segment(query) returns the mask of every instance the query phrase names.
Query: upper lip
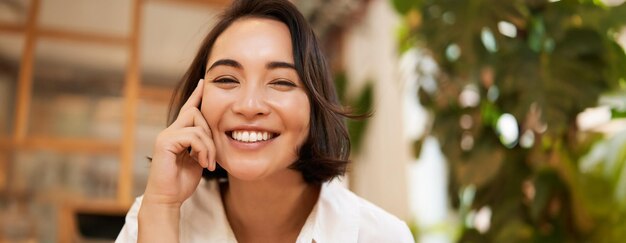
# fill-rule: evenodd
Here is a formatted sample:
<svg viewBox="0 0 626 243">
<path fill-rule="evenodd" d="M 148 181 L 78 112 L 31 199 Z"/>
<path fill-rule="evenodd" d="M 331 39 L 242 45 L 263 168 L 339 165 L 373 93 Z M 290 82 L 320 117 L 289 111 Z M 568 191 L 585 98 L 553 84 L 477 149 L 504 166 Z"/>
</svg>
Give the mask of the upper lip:
<svg viewBox="0 0 626 243">
<path fill-rule="evenodd" d="M 255 125 L 239 125 L 234 127 L 233 127 L 226 130 L 227 132 L 238 131 L 247 131 L 264 132 L 268 132 L 276 134 L 279 134 L 279 132 L 273 129 L 265 128 L 261 126 Z"/>
</svg>

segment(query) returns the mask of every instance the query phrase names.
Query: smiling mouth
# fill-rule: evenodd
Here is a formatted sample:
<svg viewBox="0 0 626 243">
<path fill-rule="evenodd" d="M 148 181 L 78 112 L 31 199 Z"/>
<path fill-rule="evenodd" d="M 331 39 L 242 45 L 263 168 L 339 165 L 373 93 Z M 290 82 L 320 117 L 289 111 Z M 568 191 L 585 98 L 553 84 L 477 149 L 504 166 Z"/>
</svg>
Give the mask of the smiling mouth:
<svg viewBox="0 0 626 243">
<path fill-rule="evenodd" d="M 250 143 L 266 141 L 273 139 L 279 136 L 281 134 L 271 132 L 263 131 L 265 132 L 257 131 L 250 131 L 237 130 L 233 131 L 227 131 L 226 134 L 228 136 L 234 140 L 239 142 Z"/>
</svg>

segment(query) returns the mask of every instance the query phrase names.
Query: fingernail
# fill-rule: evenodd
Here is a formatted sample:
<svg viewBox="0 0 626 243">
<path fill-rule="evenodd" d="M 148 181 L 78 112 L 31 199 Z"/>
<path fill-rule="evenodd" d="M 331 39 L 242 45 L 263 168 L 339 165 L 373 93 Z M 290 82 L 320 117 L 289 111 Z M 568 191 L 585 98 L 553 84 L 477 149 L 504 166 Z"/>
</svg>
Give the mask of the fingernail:
<svg viewBox="0 0 626 243">
<path fill-rule="evenodd" d="M 197 86 L 199 86 L 201 82 L 202 84 L 203 80 L 204 79 L 200 79 L 198 83 L 197 82 Z"/>
</svg>

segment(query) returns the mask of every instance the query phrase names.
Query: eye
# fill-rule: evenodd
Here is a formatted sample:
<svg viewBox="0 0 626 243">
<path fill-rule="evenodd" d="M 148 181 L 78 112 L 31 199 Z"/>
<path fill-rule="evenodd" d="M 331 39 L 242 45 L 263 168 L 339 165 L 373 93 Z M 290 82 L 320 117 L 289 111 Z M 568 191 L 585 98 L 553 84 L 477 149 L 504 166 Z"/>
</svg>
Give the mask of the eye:
<svg viewBox="0 0 626 243">
<path fill-rule="evenodd" d="M 230 83 L 239 83 L 238 81 L 230 77 L 218 77 L 212 82 L 215 83 L 227 84 Z"/>
<path fill-rule="evenodd" d="M 229 77 L 219 77 L 215 79 L 211 82 L 213 83 L 217 86 L 224 89 L 231 89 L 236 87 L 239 83 L 235 78 Z"/>
<path fill-rule="evenodd" d="M 272 85 L 282 86 L 289 87 L 296 87 L 298 86 L 294 83 L 290 81 L 286 80 L 276 80 L 276 81 L 269 83 Z"/>
</svg>

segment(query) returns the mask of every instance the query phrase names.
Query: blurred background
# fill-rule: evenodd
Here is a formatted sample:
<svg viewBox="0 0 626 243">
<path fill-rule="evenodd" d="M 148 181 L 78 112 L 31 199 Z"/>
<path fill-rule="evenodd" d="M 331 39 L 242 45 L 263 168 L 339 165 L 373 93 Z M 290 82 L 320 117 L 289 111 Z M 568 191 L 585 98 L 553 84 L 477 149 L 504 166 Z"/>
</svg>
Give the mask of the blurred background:
<svg viewBox="0 0 626 243">
<path fill-rule="evenodd" d="M 621 0 L 294 0 L 314 28 L 328 55 L 342 102 L 361 111 L 373 110 L 374 116 L 365 122 L 348 122 L 354 146 L 348 175 L 342 180 L 349 189 L 409 223 L 418 242 L 622 242 L 626 237 L 626 42 L 626 4 Z M 110 242 L 117 236 L 131 202 L 144 190 L 154 139 L 165 126 L 168 103 L 174 87 L 189 64 L 199 44 L 229 0 L 0 0 L 0 242 Z"/>
</svg>

